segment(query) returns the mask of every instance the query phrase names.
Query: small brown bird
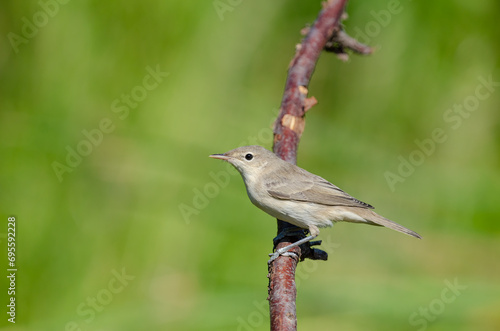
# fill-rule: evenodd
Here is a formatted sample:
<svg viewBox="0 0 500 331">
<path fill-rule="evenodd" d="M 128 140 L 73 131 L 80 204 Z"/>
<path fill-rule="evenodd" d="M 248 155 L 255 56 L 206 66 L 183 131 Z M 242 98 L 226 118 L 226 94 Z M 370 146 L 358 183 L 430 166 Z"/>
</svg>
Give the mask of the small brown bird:
<svg viewBox="0 0 500 331">
<path fill-rule="evenodd" d="M 374 225 L 387 227 L 420 239 L 419 234 L 375 213 L 372 206 L 351 196 L 330 182 L 299 167 L 283 160 L 270 151 L 260 146 L 245 146 L 234 149 L 223 154 L 210 155 L 211 158 L 222 159 L 232 164 L 242 175 L 246 188 L 248 196 L 254 205 L 274 217 L 310 231 L 310 236 L 278 250 L 274 254 L 270 254 L 271 258 L 270 262 L 287 251 L 291 248 L 313 239 L 319 235 L 319 228 L 333 226 L 333 222 L 341 221 Z"/>
</svg>

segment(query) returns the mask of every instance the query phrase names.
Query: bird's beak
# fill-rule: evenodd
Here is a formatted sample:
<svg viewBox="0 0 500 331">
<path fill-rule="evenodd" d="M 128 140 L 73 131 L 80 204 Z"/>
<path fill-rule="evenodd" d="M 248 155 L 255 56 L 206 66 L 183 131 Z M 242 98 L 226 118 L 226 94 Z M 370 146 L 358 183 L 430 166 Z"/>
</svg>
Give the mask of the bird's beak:
<svg viewBox="0 0 500 331">
<path fill-rule="evenodd" d="M 224 154 L 212 154 L 214 155 L 209 155 L 210 158 L 225 160 L 227 161 L 230 158 Z"/>
</svg>

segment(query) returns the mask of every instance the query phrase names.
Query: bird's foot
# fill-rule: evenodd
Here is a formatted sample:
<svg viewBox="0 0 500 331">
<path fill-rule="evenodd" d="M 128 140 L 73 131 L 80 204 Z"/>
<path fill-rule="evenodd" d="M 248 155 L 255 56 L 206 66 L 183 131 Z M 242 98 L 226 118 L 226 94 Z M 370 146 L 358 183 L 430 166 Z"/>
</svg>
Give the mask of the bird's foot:
<svg viewBox="0 0 500 331">
<path fill-rule="evenodd" d="M 298 258 L 298 256 L 297 254 L 293 252 L 285 251 L 279 252 L 282 250 L 280 249 L 273 253 L 270 253 L 269 256 L 272 257 L 268 260 L 268 264 L 269 264 L 281 255 L 281 256 L 285 256 L 294 258 Z M 285 246 L 284 248 L 286 248 Z"/>
<path fill-rule="evenodd" d="M 318 236 L 315 236 L 311 235 L 287 246 L 281 248 L 277 250 L 273 253 L 270 253 L 269 256 L 271 257 L 267 264 L 269 264 L 272 262 L 281 255 L 286 256 L 292 256 L 289 254 L 297 255 L 297 254 L 290 252 L 288 252 L 291 248 L 299 246 L 304 243 L 316 238 Z"/>
</svg>

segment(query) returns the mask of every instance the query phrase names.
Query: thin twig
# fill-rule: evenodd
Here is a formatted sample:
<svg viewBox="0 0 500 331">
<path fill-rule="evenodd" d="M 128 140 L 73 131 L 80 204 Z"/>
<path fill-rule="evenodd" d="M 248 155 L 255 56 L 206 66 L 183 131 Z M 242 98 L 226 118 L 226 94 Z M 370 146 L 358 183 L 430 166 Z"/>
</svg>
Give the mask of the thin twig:
<svg viewBox="0 0 500 331">
<path fill-rule="evenodd" d="M 312 26 L 303 31 L 308 34 L 297 48 L 295 56 L 290 65 L 280 110 L 274 125 L 274 142 L 273 151 L 281 158 L 291 163 L 296 164 L 298 144 L 305 126 L 305 112 L 317 103 L 315 97 L 308 97 L 308 86 L 317 61 L 323 49 L 344 54 L 344 48 L 351 49 L 358 53 L 368 54 L 372 50 L 367 46 L 363 45 L 353 39 L 343 32 L 340 22 L 347 0 L 329 0 L 323 3 L 323 8 Z M 326 252 L 310 247 L 319 243 L 315 242 L 302 245 L 291 250 L 291 256 L 280 256 L 269 265 L 269 295 L 271 327 L 271 331 L 291 331 L 297 329 L 296 308 L 295 303 L 296 297 L 295 272 L 298 261 L 305 258 L 327 260 Z M 286 236 L 276 243 L 276 250 L 300 239 L 296 237 Z M 288 223 L 278 220 L 278 233 L 288 227 L 294 227 Z"/>
</svg>

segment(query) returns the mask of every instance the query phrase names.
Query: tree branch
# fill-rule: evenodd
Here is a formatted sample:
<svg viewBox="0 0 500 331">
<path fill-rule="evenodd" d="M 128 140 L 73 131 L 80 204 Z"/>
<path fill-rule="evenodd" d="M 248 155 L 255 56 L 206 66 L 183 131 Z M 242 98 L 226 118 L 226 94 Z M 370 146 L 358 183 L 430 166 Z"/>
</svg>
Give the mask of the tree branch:
<svg viewBox="0 0 500 331">
<path fill-rule="evenodd" d="M 285 161 L 296 164 L 297 150 L 299 141 L 305 126 L 305 112 L 317 103 L 314 97 L 308 97 L 308 86 L 317 61 L 323 49 L 336 53 L 343 60 L 347 55 L 344 50 L 346 48 L 362 54 L 369 54 L 372 50 L 367 46 L 361 44 L 346 34 L 342 29 L 341 20 L 347 0 L 328 0 L 323 6 L 313 26 L 304 30 L 306 36 L 302 42 L 297 48 L 295 56 L 290 64 L 284 93 L 279 114 L 274 124 L 274 142 L 273 151 Z M 327 260 L 327 253 L 311 247 L 321 242 L 313 242 L 296 247 L 289 251 L 296 254 L 291 257 L 280 256 L 269 265 L 269 276 L 268 298 L 270 305 L 271 330 L 275 331 L 296 330 L 297 324 L 295 300 L 296 302 L 295 272 L 298 261 L 306 258 Z M 285 237 L 274 244 L 276 250 L 302 238 L 299 234 Z M 289 227 L 294 227 L 291 224 L 278 220 L 278 233 Z"/>
</svg>

